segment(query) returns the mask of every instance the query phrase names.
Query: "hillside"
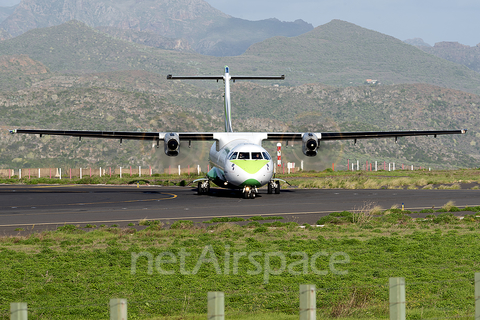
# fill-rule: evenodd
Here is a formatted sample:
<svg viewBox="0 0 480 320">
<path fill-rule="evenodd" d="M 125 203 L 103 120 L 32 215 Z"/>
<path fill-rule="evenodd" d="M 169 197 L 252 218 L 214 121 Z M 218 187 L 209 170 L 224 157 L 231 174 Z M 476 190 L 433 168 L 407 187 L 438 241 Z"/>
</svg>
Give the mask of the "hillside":
<svg viewBox="0 0 480 320">
<path fill-rule="evenodd" d="M 155 71 L 164 74 L 174 66 L 173 59 L 167 60 L 175 52 L 171 51 L 164 51 L 160 52 L 155 49 L 137 45 L 111 37 L 93 29 L 80 22 L 72 20 L 60 26 L 32 30 L 20 36 L 2 42 L 0 46 L 0 55 L 26 54 L 33 59 L 41 62 L 53 72 L 74 73 L 82 73 L 139 69 Z"/>
<path fill-rule="evenodd" d="M 46 77 L 49 78 L 49 71 L 42 63 L 33 60 L 29 57 L 25 55 L 14 55 L 8 56 L 0 56 L 0 86 L 3 91 L 15 91 L 30 87 L 35 82 Z"/>
<path fill-rule="evenodd" d="M 110 33 L 119 34 L 123 32 L 145 32 L 154 34 L 160 37 L 186 40 L 192 48 L 199 53 L 213 55 L 238 55 L 242 53 L 253 43 L 275 36 L 295 36 L 311 30 L 313 26 L 302 21 L 292 23 L 282 22 L 275 19 L 254 22 L 240 19 L 235 19 L 210 6 L 206 1 L 200 0 L 84 0 L 80 2 L 73 0 L 23 0 L 7 18 L 1 23 L 0 27 L 13 36 L 18 36 L 32 29 L 56 26 L 74 20 L 81 21 L 91 27 L 109 27 Z M 146 44 L 142 36 L 127 36 L 130 41 Z"/>
<path fill-rule="evenodd" d="M 95 29 L 99 31 L 107 34 L 115 38 L 151 47 L 163 49 L 168 50 L 172 50 L 190 52 L 194 52 L 187 40 L 181 39 L 173 39 L 161 36 L 153 32 L 136 31 L 127 29 L 123 29 L 111 27 L 96 27 Z"/>
<path fill-rule="evenodd" d="M 425 53 L 420 50 L 392 37 L 339 20 L 334 20 L 329 23 L 318 27 L 310 32 L 294 38 L 273 38 L 254 45 L 243 55 L 243 59 L 262 59 L 271 68 L 278 70 L 286 70 L 289 83 L 293 77 L 295 82 L 302 78 L 301 83 L 322 83 L 341 86 L 358 85 L 363 84 L 366 79 L 376 79 L 383 84 L 410 83 L 427 83 L 444 87 L 448 87 L 471 92 L 480 93 L 480 74 L 473 72 L 467 68 Z"/>
<path fill-rule="evenodd" d="M 319 83 L 338 86 L 352 86 L 363 85 L 366 79 L 376 79 L 383 84 L 414 83 L 426 83 L 480 94 L 480 74 L 454 63 L 433 56 L 391 37 L 345 22 L 336 20 L 319 27 L 312 31 L 297 37 L 276 37 L 257 43 L 240 56 L 219 58 L 196 54 L 157 49 L 133 44 L 107 35 L 93 29 L 78 21 L 72 21 L 59 26 L 32 30 L 20 36 L 2 42 L 0 46 L 0 55 L 24 54 L 42 63 L 53 72 L 70 73 L 83 73 L 128 70 L 145 70 L 164 75 L 169 74 L 217 74 L 221 72 L 223 65 L 229 65 L 234 73 L 247 75 L 270 74 L 287 74 L 287 79 L 281 85 L 296 85 L 308 83 Z"/>
<path fill-rule="evenodd" d="M 121 72 L 55 76 L 33 83 L 31 87 L 15 93 L 0 94 L 0 167 L 33 167 L 53 165 L 74 166 L 104 166 L 151 165 L 158 169 L 180 164 L 185 166 L 199 164 L 206 166 L 210 143 L 194 143 L 191 149 L 184 145 L 179 158 L 167 158 L 161 149 L 152 148 L 151 142 L 126 141 L 121 145 L 115 140 L 83 139 L 81 143 L 75 138 L 9 135 L 7 130 L 14 128 L 32 128 L 161 131 L 223 131 L 222 85 L 218 84 L 216 90 L 207 90 L 182 82 L 169 82 L 162 76 L 142 71 Z M 343 89 L 316 84 L 288 87 L 261 86 L 253 83 L 238 82 L 232 86 L 233 112 L 233 123 L 235 131 L 333 131 L 433 129 L 469 129 L 468 134 L 460 136 L 401 138 L 396 145 L 392 139 L 359 141 L 355 147 L 352 142 L 338 143 L 322 143 L 320 156 L 308 159 L 302 155 L 300 145 L 285 149 L 286 160 L 298 162 L 304 160 L 306 169 L 323 170 L 333 162 L 345 164 L 347 159 L 388 161 L 438 167 L 449 166 L 480 166 L 479 131 L 480 96 L 427 85 L 400 85 L 376 87 L 362 86 Z M 265 144 L 269 151 L 274 152 L 275 144 Z"/>
<path fill-rule="evenodd" d="M 422 46 L 418 48 L 427 53 L 434 55 L 443 59 L 457 63 L 463 65 L 472 70 L 480 73 L 480 42 L 476 47 L 472 47 L 455 42 L 440 42 L 431 47 L 426 47 Z"/>
</svg>

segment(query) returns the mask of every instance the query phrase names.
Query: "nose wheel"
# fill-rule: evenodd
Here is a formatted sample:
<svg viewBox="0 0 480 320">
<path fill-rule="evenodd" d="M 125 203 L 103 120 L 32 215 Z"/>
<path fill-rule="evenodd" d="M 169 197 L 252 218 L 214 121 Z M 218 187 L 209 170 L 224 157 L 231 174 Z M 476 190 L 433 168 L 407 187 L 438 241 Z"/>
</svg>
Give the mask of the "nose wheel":
<svg viewBox="0 0 480 320">
<path fill-rule="evenodd" d="M 258 192 L 256 188 L 254 187 L 244 187 L 243 192 L 243 198 L 246 199 L 254 199 L 256 197 L 256 193 Z"/>
</svg>

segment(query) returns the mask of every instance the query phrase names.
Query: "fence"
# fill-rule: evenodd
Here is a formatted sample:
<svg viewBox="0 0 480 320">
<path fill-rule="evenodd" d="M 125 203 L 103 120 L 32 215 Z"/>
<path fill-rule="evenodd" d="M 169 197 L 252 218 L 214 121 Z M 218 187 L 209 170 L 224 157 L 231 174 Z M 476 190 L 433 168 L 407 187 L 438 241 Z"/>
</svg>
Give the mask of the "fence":
<svg viewBox="0 0 480 320">
<path fill-rule="evenodd" d="M 11 179 L 12 178 L 16 178 L 20 179 L 25 178 L 31 179 L 38 178 L 48 178 L 52 179 L 54 178 L 61 179 L 77 177 L 82 178 L 86 177 L 119 175 L 121 177 L 126 174 L 133 176 L 150 176 L 154 173 L 151 167 L 143 168 L 141 166 L 135 167 L 130 166 L 126 167 L 122 167 L 114 168 L 110 167 L 102 168 L 65 168 L 32 168 L 10 169 L 0 169 L 0 177 Z M 193 167 L 181 168 L 182 167 L 165 169 L 163 173 L 178 174 L 201 174 L 201 167 L 198 165 Z"/>
<path fill-rule="evenodd" d="M 119 175 L 126 174 L 142 176 L 151 176 L 153 172 L 151 167 L 147 168 L 127 166 L 128 167 L 111 168 L 113 167 L 101 168 L 69 168 L 65 169 L 59 168 L 33 168 L 11 169 L 0 169 L 0 177 L 7 178 L 17 177 L 18 178 L 56 178 L 60 179 L 65 178 L 94 176 Z M 347 170 L 355 171 L 359 170 L 370 171 L 376 171 L 380 170 L 389 171 L 394 171 L 399 170 L 395 163 L 386 163 L 388 162 L 379 163 L 376 161 L 373 163 L 366 161 L 365 164 L 360 164 L 359 161 L 351 161 L 348 159 L 346 165 L 332 163 L 332 170 Z M 189 174 L 187 175 L 196 174 L 200 175 L 203 171 L 199 164 L 185 167 L 177 166 L 170 166 L 162 171 L 165 174 Z M 297 168 L 294 162 L 283 163 L 279 166 L 274 166 L 275 172 L 283 174 L 291 174 L 303 169 L 303 161 L 301 161 L 300 168 Z M 401 170 L 426 170 L 427 168 L 401 164 Z M 211 166 L 207 166 L 207 173 Z"/>
<path fill-rule="evenodd" d="M 389 320 L 406 320 L 406 311 L 405 278 L 397 277 L 389 279 Z M 299 296 L 299 316 L 300 320 L 316 320 L 316 290 L 315 285 L 300 285 Z M 207 297 L 207 311 L 209 320 L 225 320 L 225 296 L 223 292 L 208 292 Z M 111 299 L 109 304 L 111 320 L 122 320 L 127 319 L 127 299 Z M 22 302 L 10 303 L 10 319 L 15 320 L 27 320 L 29 311 L 27 303 Z M 475 292 L 474 296 L 475 300 L 475 319 L 480 319 L 480 273 L 475 273 L 475 281 L 474 279 Z"/>
</svg>

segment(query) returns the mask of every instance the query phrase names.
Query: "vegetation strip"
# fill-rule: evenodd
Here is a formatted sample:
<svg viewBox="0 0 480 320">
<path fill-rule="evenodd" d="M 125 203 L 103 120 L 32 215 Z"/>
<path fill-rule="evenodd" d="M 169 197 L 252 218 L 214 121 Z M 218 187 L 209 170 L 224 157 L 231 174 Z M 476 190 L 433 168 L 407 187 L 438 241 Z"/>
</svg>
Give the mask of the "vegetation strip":
<svg viewBox="0 0 480 320">
<path fill-rule="evenodd" d="M 316 284 L 318 317 L 330 319 L 372 319 L 388 317 L 388 277 L 406 277 L 408 318 L 456 317 L 465 318 L 474 311 L 474 273 L 478 271 L 480 236 L 480 206 L 467 208 L 473 213 L 461 219 L 453 215 L 459 208 L 448 202 L 434 218 L 413 219 L 410 212 L 395 208 L 384 210 L 369 205 L 359 212 L 332 213 L 324 219 L 322 229 L 307 225 L 302 229 L 295 223 L 271 219 L 264 223 L 254 220 L 243 226 L 229 222 L 218 222 L 207 226 L 184 220 L 167 224 L 153 220 L 141 220 L 125 229 L 104 225 L 98 227 L 92 224 L 82 228 L 67 224 L 54 231 L 0 238 L 0 272 L 3 282 L 0 292 L 0 316 L 8 317 L 9 302 L 28 302 L 30 319 L 47 318 L 91 319 L 107 317 L 109 298 L 116 297 L 128 299 L 129 317 L 142 319 L 199 318 L 206 314 L 206 296 L 208 291 L 225 291 L 226 314 L 235 320 L 254 316 L 261 319 L 288 318 L 298 312 L 298 285 L 304 283 Z M 147 227 L 139 232 L 133 226 L 138 224 Z"/>
</svg>

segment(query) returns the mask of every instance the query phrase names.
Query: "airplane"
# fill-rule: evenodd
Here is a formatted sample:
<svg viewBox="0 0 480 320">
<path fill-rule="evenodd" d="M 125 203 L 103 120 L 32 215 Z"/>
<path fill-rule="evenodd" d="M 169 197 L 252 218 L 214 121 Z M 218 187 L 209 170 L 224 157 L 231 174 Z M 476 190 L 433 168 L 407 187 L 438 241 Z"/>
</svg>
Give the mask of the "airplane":
<svg viewBox="0 0 480 320">
<path fill-rule="evenodd" d="M 83 138 L 96 138 L 119 139 L 121 143 L 123 139 L 146 140 L 151 140 L 157 143 L 157 149 L 163 140 L 165 155 L 170 156 L 179 156 L 181 143 L 202 140 L 214 141 L 209 153 L 209 158 L 212 168 L 205 177 L 194 181 L 198 186 L 197 190 L 200 195 L 209 194 L 211 182 L 220 187 L 241 190 L 245 199 L 254 199 L 259 192 L 260 187 L 267 185 L 267 193 L 280 194 L 280 182 L 285 181 L 274 176 L 274 163 L 271 156 L 262 146 L 262 141 L 301 141 L 303 154 L 310 157 L 318 155 L 320 141 L 345 140 L 351 140 L 377 138 L 395 138 L 407 136 L 432 136 L 451 134 L 465 134 L 467 130 L 409 131 L 338 132 L 234 132 L 232 127 L 231 114 L 230 81 L 243 80 L 284 80 L 286 75 L 276 76 L 230 76 L 229 67 L 225 66 L 223 75 L 215 76 L 179 76 L 167 75 L 167 80 L 223 80 L 225 89 L 224 94 L 225 132 L 141 132 L 65 130 L 39 130 L 19 129 L 9 130 L 13 134 L 20 134 L 59 135 Z"/>
</svg>

